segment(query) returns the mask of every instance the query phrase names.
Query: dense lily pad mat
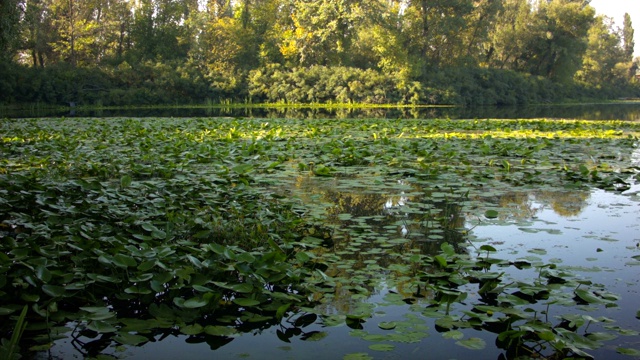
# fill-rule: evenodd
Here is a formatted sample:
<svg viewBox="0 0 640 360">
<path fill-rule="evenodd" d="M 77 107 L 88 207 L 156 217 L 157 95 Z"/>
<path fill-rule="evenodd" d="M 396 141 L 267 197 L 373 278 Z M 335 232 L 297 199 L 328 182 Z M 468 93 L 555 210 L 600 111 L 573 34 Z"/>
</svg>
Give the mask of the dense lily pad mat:
<svg viewBox="0 0 640 360">
<path fill-rule="evenodd" d="M 406 287 L 409 295 L 392 301 L 417 302 L 426 295 L 430 302 L 423 315 L 437 317 L 437 326 L 466 349 L 483 348 L 481 339 L 460 337 L 457 329 L 490 327 L 499 322 L 498 337 L 506 351 L 518 352 L 548 345 L 560 353 L 580 356 L 598 345 L 576 337 L 575 329 L 585 321 L 566 315 L 575 325 L 559 331 L 527 310 L 528 304 L 549 297 L 556 283 L 564 286 L 551 298 L 562 306 L 615 303 L 615 296 L 600 288 L 573 281 L 569 273 L 555 273 L 550 265 L 490 259 L 491 247 L 479 248 L 480 257 L 459 255 L 467 234 L 460 211 L 476 207 L 475 198 L 514 187 L 599 187 L 613 191 L 628 190 L 636 171 L 628 161 L 640 130 L 638 123 L 534 120 L 402 120 L 362 120 L 328 121 L 204 119 L 47 119 L 39 120 L 3 120 L 0 124 L 0 241 L 0 286 L 2 338 L 9 339 L 17 317 L 26 303 L 29 308 L 23 345 L 37 351 L 49 348 L 60 336 L 81 336 L 96 339 L 99 346 L 84 350 L 93 357 L 111 344 L 142 345 L 157 336 L 184 334 L 217 348 L 237 334 L 279 326 L 278 337 L 286 342 L 295 337 L 318 341 L 324 338 L 322 331 L 303 331 L 317 322 L 346 324 L 357 330 L 371 316 L 371 309 L 357 301 L 370 293 L 370 272 L 386 272 L 397 290 Z M 525 283 L 511 282 L 498 267 L 535 268 L 542 282 Z M 464 301 L 470 284 L 477 284 L 484 301 L 465 313 L 451 313 L 453 305 Z M 313 305 L 346 292 L 353 303 L 336 314 L 324 313 Z M 381 324 L 380 328 L 400 334 L 395 339 L 420 339 L 421 328 Z M 478 216 L 498 217 L 499 211 L 477 207 Z M 393 351 L 388 343 L 372 343 L 370 351 Z M 392 202 L 375 200 L 381 194 L 401 194 Z M 332 199 L 318 198 L 317 189 L 325 186 Z"/>
</svg>

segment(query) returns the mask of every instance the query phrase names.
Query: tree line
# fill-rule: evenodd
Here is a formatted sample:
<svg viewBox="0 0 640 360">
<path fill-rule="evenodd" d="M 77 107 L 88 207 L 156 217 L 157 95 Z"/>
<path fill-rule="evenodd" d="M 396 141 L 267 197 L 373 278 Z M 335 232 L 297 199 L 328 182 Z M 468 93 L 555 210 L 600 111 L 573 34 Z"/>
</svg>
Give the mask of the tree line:
<svg viewBox="0 0 640 360">
<path fill-rule="evenodd" d="M 640 96 L 640 86 L 635 76 L 639 60 L 633 61 L 634 32 L 629 14 L 620 28 L 609 18 L 597 15 L 587 0 L 128 0 L 3 0 L 0 4 L 0 104 L 33 103 L 59 104 L 72 101 L 88 105 L 115 105 L 213 103 L 227 102 L 475 104 L 514 104 L 572 99 Z"/>
</svg>

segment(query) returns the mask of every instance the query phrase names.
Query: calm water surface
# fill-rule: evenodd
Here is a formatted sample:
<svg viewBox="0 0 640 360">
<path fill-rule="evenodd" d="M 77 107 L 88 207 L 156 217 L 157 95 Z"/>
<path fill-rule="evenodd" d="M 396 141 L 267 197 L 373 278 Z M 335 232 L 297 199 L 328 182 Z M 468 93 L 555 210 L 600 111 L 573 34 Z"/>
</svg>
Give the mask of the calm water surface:
<svg viewBox="0 0 640 360">
<path fill-rule="evenodd" d="M 640 254 L 640 187 L 635 185 L 623 194 L 594 190 L 536 190 L 477 197 L 473 203 L 495 203 L 505 210 L 498 219 L 488 220 L 472 210 L 462 209 L 459 220 L 468 228 L 473 228 L 470 239 L 458 244 L 471 253 L 485 243 L 498 248 L 497 258 L 516 259 L 534 256 L 547 263 L 554 263 L 575 273 L 578 277 L 607 285 L 608 290 L 620 296 L 617 307 L 590 314 L 595 317 L 605 316 L 615 320 L 618 327 L 639 330 L 640 325 L 634 314 L 640 309 L 638 301 L 640 288 L 640 262 L 631 258 Z M 341 359 L 345 354 L 366 353 L 374 359 L 499 359 L 501 351 L 493 346 L 496 335 L 485 331 L 464 330 L 465 338 L 480 337 L 486 341 L 487 347 L 481 351 L 475 351 L 456 345 L 454 340 L 445 339 L 435 330 L 434 320 L 420 315 L 425 304 L 403 305 L 388 300 L 390 292 L 406 294 L 407 290 L 388 272 L 382 271 L 371 274 L 370 295 L 353 300 L 352 293 L 338 294 L 315 310 L 327 314 L 344 311 L 349 312 L 364 304 L 370 307 L 373 315 L 364 322 L 362 331 L 372 334 L 389 334 L 377 327 L 380 322 L 394 321 L 409 324 L 410 330 L 423 333 L 425 337 L 414 343 L 388 342 L 396 347 L 390 352 L 371 351 L 369 346 L 380 342 L 366 341 L 356 335 L 357 331 L 344 324 L 328 327 L 318 322 L 303 328 L 303 333 L 285 342 L 278 339 L 277 332 L 287 326 L 285 318 L 283 325 L 244 333 L 223 342 L 207 342 L 186 336 L 173 334 L 140 347 L 117 348 L 113 345 L 104 352 L 121 358 L 144 359 L 173 359 L 178 358 L 201 359 Z M 396 193 L 362 195 L 356 192 L 343 190 L 349 186 L 341 186 L 340 180 L 309 178 L 300 188 L 306 193 L 314 193 L 316 201 L 340 203 L 339 214 L 351 211 L 354 215 L 349 221 L 329 220 L 346 233 L 365 223 L 371 225 L 372 231 L 392 239 L 405 235 L 411 237 L 412 228 L 388 226 L 398 223 L 398 218 L 410 217 L 412 202 L 423 202 L 411 184 L 399 184 Z M 607 343 L 605 348 L 589 352 L 599 359 L 628 358 L 614 352 L 617 347 L 640 348 L 640 338 L 636 336 L 620 337 Z M 64 358 L 81 357 L 80 352 L 69 339 L 58 341 L 50 353 L 55 357 Z M 363 251 L 369 248 L 364 244 L 362 250 L 365 264 L 392 262 L 383 255 Z M 431 246 L 428 239 L 420 238 L 410 246 L 422 246 L 423 252 L 431 254 L 438 246 Z M 348 255 L 340 255 L 352 268 L 353 274 L 359 274 L 357 268 L 362 264 Z M 91 340 L 80 337 L 75 340 L 85 344 Z M 305 335 L 314 333 L 323 335 L 305 339 Z M 556 308 L 558 313 L 575 310 Z M 472 293 L 466 303 L 474 304 Z M 640 155 L 637 151 L 633 158 L 639 161 Z M 513 277 L 526 276 L 514 272 Z M 544 249 L 542 254 L 535 250 Z"/>
<path fill-rule="evenodd" d="M 457 243 L 459 249 L 473 253 L 484 243 L 498 248 L 497 258 L 516 259 L 534 256 L 547 263 L 551 262 L 595 283 L 606 284 L 607 290 L 619 295 L 618 307 L 607 309 L 591 316 L 606 316 L 616 321 L 615 325 L 640 331 L 640 320 L 636 319 L 640 286 L 640 262 L 632 258 L 640 254 L 640 186 L 636 184 L 623 194 L 597 190 L 529 190 L 471 199 L 476 204 L 493 204 L 504 210 L 499 218 L 490 220 L 468 207 L 451 208 L 454 225 L 472 229 L 469 239 L 445 233 L 420 234 L 410 225 L 416 204 L 423 204 L 426 200 L 411 182 L 395 184 L 386 191 L 367 193 L 356 190 L 344 179 L 299 178 L 292 191 L 304 201 L 326 203 L 328 208 L 341 207 L 328 213 L 328 222 L 336 231 L 336 243 L 333 247 L 340 258 L 328 272 L 342 276 L 370 276 L 366 296 L 337 292 L 313 311 L 325 314 L 348 313 L 365 305 L 373 315 L 363 323 L 360 332 L 345 325 L 327 326 L 318 321 L 304 328 L 287 342 L 279 339 L 277 332 L 287 329 L 286 318 L 282 324 L 249 331 L 223 341 L 185 336 L 175 332 L 138 347 L 117 347 L 112 343 L 102 353 L 120 358 L 143 359 L 242 359 L 340 359 L 347 354 L 364 353 L 374 359 L 468 359 L 498 359 L 502 351 L 494 346 L 495 334 L 484 331 L 464 330 L 465 338 L 478 337 L 486 340 L 487 346 L 483 351 L 468 350 L 436 332 L 433 319 L 421 315 L 426 304 L 403 305 L 389 299 L 395 294 L 406 295 L 411 293 L 390 271 L 382 271 L 400 260 L 387 257 L 383 250 L 386 242 L 404 238 L 412 240 L 407 247 L 425 254 L 434 254 L 443 240 Z M 215 111 L 210 109 L 164 110 L 162 114 L 133 111 L 129 113 L 100 112 L 94 116 L 178 116 L 337 117 L 388 117 L 392 118 L 435 117 L 466 118 L 559 118 L 640 120 L 640 103 L 619 105 L 552 106 L 507 109 L 485 108 L 472 110 L 455 108 L 417 109 L 378 109 L 372 113 L 356 110 L 327 112 L 316 109 L 264 110 L 250 109 Z M 389 334 L 378 327 L 379 322 L 397 321 L 406 325 L 405 331 L 422 334 L 417 342 L 382 342 L 396 346 L 389 352 L 372 351 L 369 346 L 380 342 L 364 340 L 359 334 Z M 95 340 L 75 333 L 75 337 L 58 340 L 50 352 L 40 354 L 39 358 L 83 358 L 87 353 L 86 346 Z M 640 336 L 620 336 L 601 349 L 589 352 L 597 358 L 628 358 L 616 353 L 616 347 L 640 349 Z M 630 160 L 640 167 L 640 152 L 636 151 Z M 355 231 L 362 235 L 357 240 L 346 235 Z M 381 271 L 365 272 L 372 265 L 381 267 Z M 442 203 L 429 203 L 432 207 L 444 209 Z M 467 301 L 473 305 L 473 293 Z M 516 279 L 520 274 L 509 274 Z"/>
<path fill-rule="evenodd" d="M 561 105 L 546 105 L 503 107 L 490 106 L 469 108 L 461 107 L 392 108 L 364 109 L 353 108 L 331 109 L 316 107 L 310 108 L 174 108 L 123 109 L 119 110 L 91 110 L 87 111 L 78 109 L 58 110 L 35 109 L 31 110 L 13 111 L 0 108 L 0 117 L 18 118 L 23 117 L 68 117 L 72 116 L 85 117 L 243 117 L 270 118 L 298 118 L 302 119 L 321 118 L 388 118 L 392 119 L 401 118 L 443 118 L 460 119 L 489 118 L 506 119 L 551 118 L 597 120 L 616 120 L 635 121 L 640 120 L 640 102 L 627 102 L 621 103 Z"/>
</svg>

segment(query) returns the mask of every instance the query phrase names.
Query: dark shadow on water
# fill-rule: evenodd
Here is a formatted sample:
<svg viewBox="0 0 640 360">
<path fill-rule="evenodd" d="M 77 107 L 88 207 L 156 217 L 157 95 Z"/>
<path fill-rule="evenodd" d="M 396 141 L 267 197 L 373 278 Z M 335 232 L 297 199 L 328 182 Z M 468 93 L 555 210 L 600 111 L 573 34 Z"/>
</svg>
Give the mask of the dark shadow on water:
<svg viewBox="0 0 640 360">
<path fill-rule="evenodd" d="M 254 107 L 158 108 L 122 109 L 113 110 L 109 109 L 85 110 L 81 108 L 73 108 L 62 110 L 39 109 L 20 110 L 0 109 L 0 118 L 68 117 L 223 117 L 246 118 L 296 118 L 305 119 L 328 118 L 344 119 L 353 118 L 376 118 L 399 119 L 434 118 L 467 119 L 482 119 L 486 118 L 503 119 L 555 118 L 562 119 L 607 120 L 640 121 L 640 103 L 634 101 L 628 103 L 559 105 L 538 105 L 505 107 L 489 106 L 468 108 L 464 107 L 431 107 L 409 108 L 365 108 L 277 107 L 266 108 Z"/>
</svg>

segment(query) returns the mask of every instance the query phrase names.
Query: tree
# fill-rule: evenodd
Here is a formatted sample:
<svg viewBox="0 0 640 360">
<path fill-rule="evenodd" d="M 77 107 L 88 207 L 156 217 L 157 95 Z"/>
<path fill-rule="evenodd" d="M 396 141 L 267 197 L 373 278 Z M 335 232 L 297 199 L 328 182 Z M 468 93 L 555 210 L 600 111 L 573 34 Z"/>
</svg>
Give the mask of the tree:
<svg viewBox="0 0 640 360">
<path fill-rule="evenodd" d="M 432 68 L 437 66 L 455 64 L 456 60 L 460 58 L 460 49 L 463 45 L 463 37 L 459 35 L 461 30 L 471 25 L 467 21 L 468 17 L 474 10 L 474 1 L 470 0 L 410 0 L 408 4 L 405 20 L 409 30 L 409 46 L 415 54 L 424 59 L 424 66 Z"/>
<path fill-rule="evenodd" d="M 587 34 L 594 18 L 595 10 L 584 1 L 580 0 L 539 0 L 533 7 L 528 0 L 507 0 L 501 13 L 498 17 L 499 22 L 490 34 L 491 42 L 487 55 L 490 62 L 500 68 L 507 68 L 518 71 L 546 77 L 559 82 L 570 82 L 577 70 L 582 66 L 582 57 L 587 47 Z"/>
<path fill-rule="evenodd" d="M 631 16 L 626 12 L 624 15 L 623 27 L 623 31 L 622 35 L 624 44 L 624 53 L 626 61 L 632 61 L 633 57 L 635 44 L 634 39 L 634 30 L 632 26 Z"/>
<path fill-rule="evenodd" d="M 188 22 L 189 15 L 198 4 L 192 0 L 140 0 L 134 8 L 135 15 L 131 32 L 132 43 L 136 59 L 142 60 L 151 59 L 155 60 L 160 59 L 168 60 L 177 59 L 184 59 L 188 55 L 191 36 L 189 32 L 193 30 L 184 25 Z"/>
<path fill-rule="evenodd" d="M 615 75 L 614 70 L 617 64 L 624 61 L 624 52 L 620 45 L 621 43 L 619 33 L 613 30 L 613 21 L 608 17 L 598 16 L 589 31 L 588 36 L 588 46 L 584 56 L 582 68 L 576 74 L 577 80 L 595 87 L 599 87 L 605 84 L 610 84 L 614 81 Z"/>
<path fill-rule="evenodd" d="M 519 71 L 523 71 L 526 67 L 527 49 L 532 44 L 536 37 L 542 33 L 540 21 L 536 18 L 529 0 L 506 0 L 496 16 L 496 20 L 494 25 L 489 31 L 487 44 L 485 46 L 485 61 L 489 66 L 501 69 L 510 69 Z"/>
<path fill-rule="evenodd" d="M 25 4 L 19 0 L 2 0 L 0 3 L 0 60 L 8 60 L 12 58 L 18 46 L 18 42 L 15 40 L 19 38 L 20 26 L 20 20 L 21 14 L 24 10 Z"/>
<path fill-rule="evenodd" d="M 294 11 L 292 15 L 294 28 L 284 34 L 282 49 L 283 55 L 290 58 L 295 55 L 299 64 L 307 66 L 312 65 L 348 65 L 351 47 L 356 34 L 358 23 L 363 13 L 362 8 L 368 5 L 355 0 L 294 0 Z"/>
</svg>

